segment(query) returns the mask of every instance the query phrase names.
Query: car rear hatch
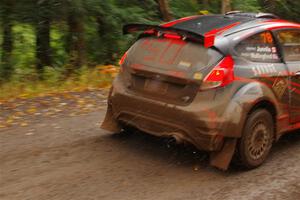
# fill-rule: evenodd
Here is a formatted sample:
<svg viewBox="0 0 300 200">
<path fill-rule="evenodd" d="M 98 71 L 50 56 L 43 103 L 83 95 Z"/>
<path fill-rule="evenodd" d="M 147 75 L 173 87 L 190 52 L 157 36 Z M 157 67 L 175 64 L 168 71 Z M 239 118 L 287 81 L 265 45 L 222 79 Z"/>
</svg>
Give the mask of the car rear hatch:
<svg viewBox="0 0 300 200">
<path fill-rule="evenodd" d="M 152 34 L 142 37 L 130 48 L 126 54 L 125 62 L 122 65 L 122 71 L 121 76 L 125 84 L 129 90 L 145 97 L 159 100 L 164 102 L 176 104 L 188 104 L 193 101 L 197 93 L 204 78 L 211 70 L 223 57 L 223 55 L 213 48 L 205 48 L 202 43 L 184 38 L 179 34 L 173 31 L 164 31 L 164 32 Z"/>
</svg>

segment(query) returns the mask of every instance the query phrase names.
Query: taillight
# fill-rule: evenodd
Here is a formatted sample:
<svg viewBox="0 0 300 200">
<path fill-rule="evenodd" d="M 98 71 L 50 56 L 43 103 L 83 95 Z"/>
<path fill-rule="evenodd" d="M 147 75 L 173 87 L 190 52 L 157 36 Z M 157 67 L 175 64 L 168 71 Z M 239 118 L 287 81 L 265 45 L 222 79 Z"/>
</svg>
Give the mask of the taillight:
<svg viewBox="0 0 300 200">
<path fill-rule="evenodd" d="M 124 63 L 127 56 L 127 52 L 125 52 L 123 56 L 121 58 L 119 62 L 120 70 L 120 72 L 123 72 L 123 63 Z"/>
<path fill-rule="evenodd" d="M 219 87 L 223 87 L 233 82 L 234 80 L 234 61 L 232 57 L 231 56 L 227 56 L 215 67 L 214 67 L 212 71 L 206 76 L 201 85 L 201 90 L 205 90 Z"/>
<path fill-rule="evenodd" d="M 124 62 L 127 56 L 127 52 L 125 52 L 125 53 L 121 58 L 119 62 L 120 67 L 122 65 L 123 65 Z"/>
<path fill-rule="evenodd" d="M 166 33 L 163 35 L 165 38 L 172 39 L 182 39 L 182 37 L 180 35 L 176 34 L 170 34 Z"/>
</svg>

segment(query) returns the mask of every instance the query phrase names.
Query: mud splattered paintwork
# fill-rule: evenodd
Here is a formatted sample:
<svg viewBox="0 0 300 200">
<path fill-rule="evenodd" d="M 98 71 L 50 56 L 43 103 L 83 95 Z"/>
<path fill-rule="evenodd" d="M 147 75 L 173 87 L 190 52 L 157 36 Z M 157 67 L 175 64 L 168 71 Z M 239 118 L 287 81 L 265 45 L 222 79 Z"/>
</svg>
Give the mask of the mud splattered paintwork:
<svg viewBox="0 0 300 200">
<path fill-rule="evenodd" d="M 203 150 L 211 152 L 211 164 L 222 169 L 227 169 L 233 155 L 237 141 L 241 136 L 245 122 L 249 113 L 255 108 L 265 108 L 272 114 L 276 125 L 276 139 L 286 132 L 300 127 L 300 53 L 298 62 L 288 62 L 284 60 L 283 48 L 276 36 L 277 32 L 285 29 L 300 31 L 300 24 L 274 19 L 246 16 L 235 16 L 211 15 L 213 16 L 201 16 L 179 21 L 167 27 L 161 26 L 129 25 L 124 33 L 140 30 L 147 30 L 141 36 L 139 40 L 127 53 L 127 57 L 122 64 L 122 71 L 115 80 L 109 96 L 107 113 L 102 128 L 118 133 L 124 125 L 130 125 L 153 135 L 165 137 L 173 137 L 179 142 L 188 142 Z M 233 70 L 234 78 L 227 86 L 208 89 L 201 89 L 205 82 L 205 78 L 226 56 L 230 56 L 234 62 Z M 207 50 L 195 49 L 189 53 L 197 60 L 197 55 L 211 54 L 206 51 L 215 51 L 213 64 L 207 61 L 206 67 L 193 70 L 194 61 L 180 60 L 177 69 L 169 68 L 188 44 L 192 50 L 196 44 L 201 48 L 213 46 Z M 253 36 L 259 36 L 265 39 L 265 46 L 243 46 L 242 43 Z M 137 61 L 137 57 L 152 61 L 156 65 L 166 66 L 162 69 Z M 160 42 L 160 44 L 168 40 L 167 50 L 161 51 L 163 47 L 151 45 Z M 175 44 L 176 48 L 170 55 L 166 55 Z M 191 39 L 198 37 L 198 44 Z M 154 62 L 159 57 L 160 64 Z M 146 50 L 141 47 L 144 45 L 148 45 Z M 165 30 L 167 35 L 163 38 Z M 202 52 L 195 55 L 196 51 Z M 204 45 L 207 41 L 210 45 Z"/>
</svg>

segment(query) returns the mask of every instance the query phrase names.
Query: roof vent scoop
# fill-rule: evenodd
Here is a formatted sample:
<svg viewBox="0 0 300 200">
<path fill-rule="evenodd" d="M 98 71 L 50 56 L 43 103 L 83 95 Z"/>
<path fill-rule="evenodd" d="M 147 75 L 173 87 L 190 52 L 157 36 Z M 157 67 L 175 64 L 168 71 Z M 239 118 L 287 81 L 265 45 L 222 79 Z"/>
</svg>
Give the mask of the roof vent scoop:
<svg viewBox="0 0 300 200">
<path fill-rule="evenodd" d="M 258 13 L 256 16 L 256 18 L 262 18 L 275 19 L 279 19 L 279 17 L 271 13 Z"/>
<path fill-rule="evenodd" d="M 225 16 L 236 17 L 234 16 L 239 17 L 245 17 L 256 18 L 260 19 L 258 18 L 267 19 L 278 19 L 279 17 L 271 13 L 250 13 L 239 11 L 230 11 L 225 14 Z"/>
<path fill-rule="evenodd" d="M 226 15 L 232 15 L 242 13 L 242 11 L 230 11 L 225 14 Z"/>
</svg>

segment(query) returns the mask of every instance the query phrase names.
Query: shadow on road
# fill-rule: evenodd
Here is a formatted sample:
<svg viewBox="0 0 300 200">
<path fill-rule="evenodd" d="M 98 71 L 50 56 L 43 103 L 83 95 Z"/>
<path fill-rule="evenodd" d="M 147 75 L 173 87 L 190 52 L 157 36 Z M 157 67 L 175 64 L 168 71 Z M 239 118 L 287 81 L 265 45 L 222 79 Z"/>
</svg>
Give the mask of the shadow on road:
<svg viewBox="0 0 300 200">
<path fill-rule="evenodd" d="M 125 151 L 139 154 L 144 157 L 148 157 L 152 159 L 158 159 L 178 166 L 185 167 L 191 167 L 198 166 L 202 168 L 210 168 L 209 163 L 209 154 L 205 152 L 197 150 L 194 146 L 190 145 L 176 144 L 173 140 L 165 138 L 161 138 L 150 135 L 136 130 L 129 133 L 127 132 L 118 133 L 111 135 L 109 135 L 107 139 L 111 139 L 116 142 L 116 145 L 120 145 L 127 150 Z M 300 145 L 300 134 L 295 131 L 287 134 L 282 137 L 278 142 L 274 144 L 270 157 L 272 159 L 276 159 L 279 153 L 283 153 L 294 146 Z M 244 171 L 244 169 L 237 165 L 231 165 L 231 166 L 227 173 L 239 173 Z"/>
<path fill-rule="evenodd" d="M 281 137 L 278 142 L 274 144 L 273 150 L 272 154 L 274 154 L 285 151 L 288 148 L 290 148 L 296 145 L 300 145 L 300 131 L 298 130 L 296 131 L 290 132 Z"/>
<path fill-rule="evenodd" d="M 133 131 L 129 133 L 124 132 L 111 135 L 110 137 L 114 140 L 123 144 L 123 147 L 130 151 L 134 151 L 138 152 L 144 156 L 164 160 L 170 163 L 186 166 L 191 166 L 195 164 L 201 164 L 203 168 L 206 164 L 207 166 L 208 154 L 202 151 L 197 150 L 196 148 L 191 145 L 183 144 L 177 144 L 173 139 L 169 138 L 161 138 L 157 137 L 138 131 Z"/>
</svg>

